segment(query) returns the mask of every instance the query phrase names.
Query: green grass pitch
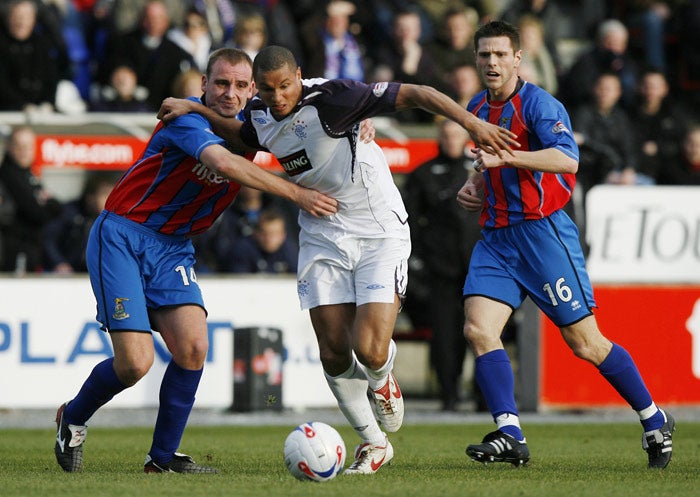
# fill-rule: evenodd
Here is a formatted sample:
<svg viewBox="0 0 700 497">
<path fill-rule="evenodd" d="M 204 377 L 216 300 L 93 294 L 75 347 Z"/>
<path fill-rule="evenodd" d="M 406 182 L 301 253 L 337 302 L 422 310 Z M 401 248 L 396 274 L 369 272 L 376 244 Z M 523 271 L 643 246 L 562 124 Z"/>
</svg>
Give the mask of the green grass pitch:
<svg viewBox="0 0 700 497">
<path fill-rule="evenodd" d="M 293 426 L 255 426 L 187 427 L 181 449 L 201 462 L 217 467 L 221 472 L 216 475 L 143 474 L 142 465 L 151 437 L 151 428 L 114 428 L 91 426 L 85 448 L 84 473 L 66 474 L 56 464 L 53 453 L 55 432 L 49 429 L 0 429 L 0 495 L 7 497 L 57 496 L 82 497 L 123 496 L 214 497 L 218 496 L 351 497 L 391 496 L 402 497 L 478 496 L 499 497 L 606 497 L 687 497 L 700 496 L 700 422 L 680 422 L 674 435 L 674 458 L 666 470 L 647 470 L 646 455 L 641 448 L 641 433 L 638 423 L 592 424 L 532 424 L 525 428 L 533 460 L 526 466 L 518 468 L 502 463 L 485 466 L 471 461 L 463 452 L 467 444 L 478 442 L 494 425 L 477 424 L 447 425 L 408 425 L 390 436 L 396 450 L 393 462 L 372 476 L 340 476 L 327 483 L 298 482 L 287 472 L 282 459 L 284 439 Z M 345 440 L 349 465 L 357 437 L 348 427 L 336 426 Z"/>
</svg>

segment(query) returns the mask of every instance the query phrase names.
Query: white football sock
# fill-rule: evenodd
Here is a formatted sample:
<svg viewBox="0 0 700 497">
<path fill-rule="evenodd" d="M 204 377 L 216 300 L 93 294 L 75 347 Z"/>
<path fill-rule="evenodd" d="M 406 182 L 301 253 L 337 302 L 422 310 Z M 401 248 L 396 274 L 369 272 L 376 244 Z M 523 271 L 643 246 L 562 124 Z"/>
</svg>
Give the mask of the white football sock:
<svg viewBox="0 0 700 497">
<path fill-rule="evenodd" d="M 376 444 L 384 445 L 385 437 L 376 420 L 367 395 L 368 383 L 367 378 L 359 363 L 353 356 L 353 362 L 347 371 L 335 377 L 330 376 L 324 372 L 327 382 L 338 403 L 339 408 L 355 431 L 363 440 Z"/>
<path fill-rule="evenodd" d="M 397 348 L 393 338 L 389 345 L 389 349 L 387 361 L 378 370 L 372 370 L 363 365 L 359 364 L 366 374 L 369 386 L 372 390 L 376 390 L 382 387 L 386 383 L 388 375 L 393 370 L 394 362 L 396 356 Z"/>
</svg>

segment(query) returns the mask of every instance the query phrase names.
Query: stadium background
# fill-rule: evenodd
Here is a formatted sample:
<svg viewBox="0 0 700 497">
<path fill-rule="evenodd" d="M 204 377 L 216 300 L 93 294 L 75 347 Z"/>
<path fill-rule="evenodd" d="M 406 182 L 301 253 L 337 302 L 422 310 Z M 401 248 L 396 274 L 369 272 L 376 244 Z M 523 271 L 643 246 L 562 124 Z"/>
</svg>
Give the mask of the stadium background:
<svg viewBox="0 0 700 497">
<path fill-rule="evenodd" d="M 598 299 L 600 324 L 610 338 L 624 344 L 633 355 L 659 404 L 691 407 L 700 405 L 700 203 L 700 187 L 631 187 L 599 186 L 589 192 L 586 236 L 590 250 L 588 265 Z M 0 370 L 7 372 L 0 377 L 0 409 L 51 408 L 75 394 L 65 386 L 76 384 L 93 366 L 97 356 L 110 353 L 108 344 L 94 321 L 94 306 L 86 276 L 67 277 L 3 275 L 0 279 Z M 270 369 L 281 365 L 283 390 L 278 406 L 295 410 L 329 407 L 335 405 L 321 374 L 314 337 L 306 314 L 298 310 L 294 278 L 210 277 L 201 279 L 207 297 L 212 347 L 196 406 L 203 408 L 223 409 L 233 405 L 233 329 L 276 327 L 283 331 L 283 352 L 259 374 L 271 375 Z M 93 114 L 74 116 L 55 114 L 41 116 L 40 122 L 29 122 L 39 136 L 37 171 L 48 189 L 64 201 L 77 197 L 86 171 L 97 169 L 124 169 L 138 156 L 156 120 L 152 115 Z M 517 339 L 518 397 L 524 411 L 621 407 L 619 398 L 591 367 L 572 359 L 557 332 L 530 304 L 519 314 L 520 328 Z M 378 119 L 376 123 L 379 144 L 384 148 L 397 181 L 437 151 L 433 126 L 396 126 L 389 120 Z M 428 364 L 427 343 L 412 336 L 410 330 L 397 329 L 399 352 L 397 371 L 406 394 L 417 399 L 430 398 L 437 389 Z M 111 403 L 109 407 L 148 408 L 157 398 L 157 378 L 166 361 L 160 360 L 146 380 Z M 9 126 L 26 122 L 26 114 L 4 112 L 1 121 Z M 255 161 L 275 170 L 275 161 L 260 154 Z M 577 378 L 575 389 L 568 379 Z"/>
</svg>

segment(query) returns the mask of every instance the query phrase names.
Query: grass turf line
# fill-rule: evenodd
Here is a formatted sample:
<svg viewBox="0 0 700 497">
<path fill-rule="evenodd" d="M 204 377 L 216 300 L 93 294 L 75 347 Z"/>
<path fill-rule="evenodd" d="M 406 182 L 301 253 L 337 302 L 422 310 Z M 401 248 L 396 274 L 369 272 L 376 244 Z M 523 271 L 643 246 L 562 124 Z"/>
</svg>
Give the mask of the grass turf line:
<svg viewBox="0 0 700 497">
<path fill-rule="evenodd" d="M 641 428 L 637 423 L 603 424 L 539 424 L 524 427 L 533 459 L 525 468 L 515 468 L 509 464 L 491 464 L 487 466 L 473 462 L 463 453 L 467 444 L 478 442 L 494 426 L 481 424 L 447 425 L 408 425 L 390 436 L 396 452 L 393 463 L 371 476 L 340 476 L 327 483 L 298 482 L 287 472 L 282 460 L 282 448 L 285 437 L 293 427 L 260 426 L 188 427 L 180 449 L 198 461 L 220 469 L 219 475 L 147 475 L 142 472 L 142 463 L 151 441 L 151 428 L 114 428 L 91 426 L 85 448 L 85 468 L 82 474 L 66 474 L 56 464 L 53 452 L 54 430 L 0 430 L 0 496 L 21 497 L 66 495 L 73 497 L 131 496 L 208 497 L 224 496 L 347 497 L 397 496 L 406 497 L 496 496 L 599 497 L 671 497 L 700 496 L 700 423 L 679 422 L 674 438 L 674 457 L 667 470 L 647 470 L 645 453 L 641 448 Z M 336 426 L 345 440 L 348 455 L 346 466 L 350 464 L 357 437 L 348 427 Z"/>
</svg>

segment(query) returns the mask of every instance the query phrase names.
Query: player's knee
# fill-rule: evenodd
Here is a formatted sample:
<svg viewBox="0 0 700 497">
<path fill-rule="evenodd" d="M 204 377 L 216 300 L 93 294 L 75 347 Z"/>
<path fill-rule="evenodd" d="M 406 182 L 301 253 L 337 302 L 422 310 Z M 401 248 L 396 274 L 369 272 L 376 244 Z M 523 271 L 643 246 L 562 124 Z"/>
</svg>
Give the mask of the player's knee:
<svg viewBox="0 0 700 497">
<path fill-rule="evenodd" d="M 569 345 L 575 356 L 592 364 L 597 366 L 603 361 L 609 352 L 609 349 L 600 344 L 595 344 L 584 342 L 576 342 Z"/>
<path fill-rule="evenodd" d="M 178 365 L 186 369 L 197 370 L 203 366 L 208 352 L 208 340 L 205 338 L 199 338 L 182 345 L 178 350 L 173 353 L 173 357 Z"/>
<path fill-rule="evenodd" d="M 355 353 L 360 363 L 373 370 L 380 369 L 386 362 L 388 358 L 388 347 L 386 346 L 382 347 L 380 343 L 374 343 L 370 344 L 366 344 L 358 345 L 355 349 Z"/>
<path fill-rule="evenodd" d="M 486 341 L 490 338 L 490 334 L 485 330 L 474 323 L 474 322 L 468 321 L 464 323 L 463 331 L 464 335 L 468 342 L 473 345 L 481 344 Z"/>
<path fill-rule="evenodd" d="M 114 365 L 117 376 L 122 383 L 128 387 L 132 386 L 145 376 L 152 366 L 153 360 L 151 357 L 150 361 L 146 356 L 132 360 L 120 362 L 115 361 Z"/>
<path fill-rule="evenodd" d="M 325 349 L 320 351 L 320 358 L 322 366 L 325 372 L 332 376 L 336 376 L 346 371 L 351 366 L 351 355 L 348 353 L 340 353 L 327 349 Z"/>
</svg>

